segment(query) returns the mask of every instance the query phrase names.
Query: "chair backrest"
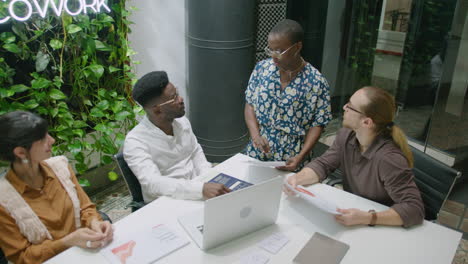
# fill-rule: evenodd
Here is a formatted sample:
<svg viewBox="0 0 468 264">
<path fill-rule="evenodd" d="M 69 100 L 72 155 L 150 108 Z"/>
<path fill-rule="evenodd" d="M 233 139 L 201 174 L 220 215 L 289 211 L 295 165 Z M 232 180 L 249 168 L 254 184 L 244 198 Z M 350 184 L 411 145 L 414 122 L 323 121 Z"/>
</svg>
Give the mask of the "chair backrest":
<svg viewBox="0 0 468 264">
<path fill-rule="evenodd" d="M 0 248 L 0 264 L 8 264 L 8 261 L 5 256 L 2 250 Z"/>
<path fill-rule="evenodd" d="M 414 157 L 414 166 L 413 170 L 415 177 L 415 181 L 421 193 L 425 208 L 426 220 L 433 220 L 437 219 L 438 214 L 451 191 L 455 183 L 456 179 L 460 177 L 462 173 L 429 156 L 423 152 L 411 147 Z"/>
<path fill-rule="evenodd" d="M 143 204 L 144 202 L 140 183 L 134 174 L 128 166 L 128 165 L 123 156 L 123 152 L 120 152 L 114 156 L 115 160 L 116 160 L 127 186 L 132 197 L 133 202 L 136 204 Z M 137 210 L 140 207 L 136 206 L 132 206 L 133 211 Z"/>
</svg>

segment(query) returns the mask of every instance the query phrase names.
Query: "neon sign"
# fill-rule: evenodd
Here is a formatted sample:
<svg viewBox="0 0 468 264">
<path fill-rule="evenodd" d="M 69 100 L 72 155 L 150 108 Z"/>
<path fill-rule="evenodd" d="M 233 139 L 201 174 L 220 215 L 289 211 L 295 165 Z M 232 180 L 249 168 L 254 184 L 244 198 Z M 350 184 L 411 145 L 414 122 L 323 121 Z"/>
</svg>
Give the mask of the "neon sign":
<svg viewBox="0 0 468 264">
<path fill-rule="evenodd" d="M 11 19 L 19 21 L 27 21 L 36 11 L 43 19 L 51 9 L 56 16 L 60 16 L 64 12 L 72 16 L 75 16 L 81 14 L 86 14 L 89 12 L 99 13 L 103 10 L 109 12 L 111 11 L 105 2 L 107 0 L 91 0 L 92 2 L 88 4 L 89 0 L 58 0 L 58 4 L 56 0 L 42 0 L 42 5 L 38 2 L 41 0 L 11 0 L 8 6 L 8 15 L 4 17 L 0 17 L 0 24 L 5 23 Z M 71 10 L 70 5 L 71 2 L 75 3 L 75 10 Z M 18 9 L 24 10 L 18 13 Z M 1 1 L 6 2 L 6 0 Z"/>
</svg>

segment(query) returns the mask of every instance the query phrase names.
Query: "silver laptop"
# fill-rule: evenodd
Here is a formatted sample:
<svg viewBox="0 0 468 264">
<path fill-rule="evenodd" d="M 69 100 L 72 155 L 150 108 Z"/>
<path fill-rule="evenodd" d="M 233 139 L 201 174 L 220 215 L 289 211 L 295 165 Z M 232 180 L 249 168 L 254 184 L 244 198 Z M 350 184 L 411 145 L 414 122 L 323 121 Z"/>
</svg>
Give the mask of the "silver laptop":
<svg viewBox="0 0 468 264">
<path fill-rule="evenodd" d="M 203 209 L 191 213 L 178 218 L 179 222 L 191 237 L 202 250 L 207 250 L 275 223 L 277 218 L 283 183 L 283 177 L 279 176 L 270 180 L 227 194 L 207 200 Z"/>
</svg>

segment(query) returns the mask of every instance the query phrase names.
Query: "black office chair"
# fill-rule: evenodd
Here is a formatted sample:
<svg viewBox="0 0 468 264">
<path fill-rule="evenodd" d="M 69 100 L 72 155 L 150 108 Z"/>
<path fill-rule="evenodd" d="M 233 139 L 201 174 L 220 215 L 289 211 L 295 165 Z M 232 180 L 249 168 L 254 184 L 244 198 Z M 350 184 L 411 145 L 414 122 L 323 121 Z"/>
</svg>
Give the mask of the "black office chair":
<svg viewBox="0 0 468 264">
<path fill-rule="evenodd" d="M 129 205 L 132 209 L 132 213 L 139 209 L 145 205 L 142 194 L 141 186 L 138 180 L 134 174 L 128 166 L 128 165 L 124 159 L 123 155 L 120 151 L 118 154 L 114 155 L 114 159 L 115 159 L 123 176 L 130 193 L 132 197 L 132 201 Z"/>
<path fill-rule="evenodd" d="M 105 213 L 101 211 L 98 211 L 98 212 L 100 215 L 103 221 L 109 221 L 112 225 L 112 221 L 110 217 Z"/>
<path fill-rule="evenodd" d="M 8 264 L 8 261 L 4 255 L 3 251 L 0 249 L 0 264 Z"/>
<path fill-rule="evenodd" d="M 414 166 L 413 170 L 415 177 L 415 181 L 421 193 L 425 208 L 426 220 L 433 220 L 437 219 L 440 210 L 447 199 L 457 179 L 461 177 L 461 173 L 441 162 L 429 156 L 423 152 L 411 147 L 414 158 Z"/>
</svg>

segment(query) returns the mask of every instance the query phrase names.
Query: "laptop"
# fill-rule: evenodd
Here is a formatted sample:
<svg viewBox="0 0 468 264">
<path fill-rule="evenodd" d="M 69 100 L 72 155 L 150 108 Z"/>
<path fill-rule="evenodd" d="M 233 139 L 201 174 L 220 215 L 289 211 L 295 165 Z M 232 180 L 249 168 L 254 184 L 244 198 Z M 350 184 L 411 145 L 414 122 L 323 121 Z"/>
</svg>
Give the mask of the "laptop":
<svg viewBox="0 0 468 264">
<path fill-rule="evenodd" d="M 283 177 L 279 176 L 270 180 L 235 191 L 221 196 L 215 197 L 205 201 L 205 205 L 203 209 L 188 214 L 178 218 L 178 221 L 189 235 L 202 250 L 207 250 L 215 247 L 275 223 L 277 219 L 283 183 Z"/>
</svg>

